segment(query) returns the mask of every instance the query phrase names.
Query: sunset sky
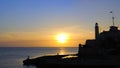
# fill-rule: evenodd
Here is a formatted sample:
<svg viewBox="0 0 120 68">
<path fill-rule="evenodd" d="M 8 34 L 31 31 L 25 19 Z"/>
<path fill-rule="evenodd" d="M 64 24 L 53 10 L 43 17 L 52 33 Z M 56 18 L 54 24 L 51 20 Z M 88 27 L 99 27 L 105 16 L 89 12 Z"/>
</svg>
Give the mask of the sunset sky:
<svg viewBox="0 0 120 68">
<path fill-rule="evenodd" d="M 112 21 L 111 18 L 112 14 L 110 14 L 110 11 L 113 11 L 113 15 L 115 16 L 115 25 L 120 26 L 120 0 L 0 0 L 0 47 L 78 47 L 79 42 L 80 43 L 84 44 L 86 39 L 94 39 L 94 25 L 97 21 L 99 24 L 101 33 L 104 30 L 108 30 L 110 25 L 112 25 Z M 57 40 L 57 36 L 61 34 L 65 34 L 67 37 L 66 36 L 66 41 L 63 43 Z"/>
</svg>

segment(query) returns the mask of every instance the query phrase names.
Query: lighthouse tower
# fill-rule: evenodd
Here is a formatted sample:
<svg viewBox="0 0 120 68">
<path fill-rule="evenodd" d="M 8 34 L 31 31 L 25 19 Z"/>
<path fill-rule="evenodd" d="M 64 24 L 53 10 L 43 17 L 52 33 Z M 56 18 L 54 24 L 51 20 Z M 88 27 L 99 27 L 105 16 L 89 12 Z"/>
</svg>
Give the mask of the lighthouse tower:
<svg viewBox="0 0 120 68">
<path fill-rule="evenodd" d="M 99 28 L 98 23 L 95 23 L 95 39 L 97 39 L 99 35 Z"/>
</svg>

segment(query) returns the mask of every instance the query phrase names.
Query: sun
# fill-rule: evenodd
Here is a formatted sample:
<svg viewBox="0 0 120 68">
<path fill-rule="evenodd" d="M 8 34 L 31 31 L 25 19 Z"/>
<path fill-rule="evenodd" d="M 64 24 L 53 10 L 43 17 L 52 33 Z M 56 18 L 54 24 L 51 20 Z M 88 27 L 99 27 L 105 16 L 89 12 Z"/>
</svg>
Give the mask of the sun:
<svg viewBox="0 0 120 68">
<path fill-rule="evenodd" d="M 67 35 L 65 34 L 59 34 L 57 37 L 58 42 L 63 43 L 65 43 L 67 39 Z"/>
</svg>

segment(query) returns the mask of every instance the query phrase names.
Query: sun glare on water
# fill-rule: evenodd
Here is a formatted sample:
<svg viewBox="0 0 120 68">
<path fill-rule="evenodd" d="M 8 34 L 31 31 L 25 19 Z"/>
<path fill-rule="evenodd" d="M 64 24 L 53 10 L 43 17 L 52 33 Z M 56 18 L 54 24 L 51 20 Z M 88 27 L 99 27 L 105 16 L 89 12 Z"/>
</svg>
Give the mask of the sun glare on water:
<svg viewBox="0 0 120 68">
<path fill-rule="evenodd" d="M 60 34 L 57 36 L 57 40 L 61 43 L 65 43 L 67 39 L 67 35 L 65 34 Z"/>
</svg>

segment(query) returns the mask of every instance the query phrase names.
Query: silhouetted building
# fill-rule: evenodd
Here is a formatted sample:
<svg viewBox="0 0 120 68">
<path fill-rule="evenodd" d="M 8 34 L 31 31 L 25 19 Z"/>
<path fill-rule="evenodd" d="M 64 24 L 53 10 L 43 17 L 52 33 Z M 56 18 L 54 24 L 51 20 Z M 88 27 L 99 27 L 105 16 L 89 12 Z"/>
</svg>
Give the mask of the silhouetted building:
<svg viewBox="0 0 120 68">
<path fill-rule="evenodd" d="M 79 49 L 78 54 L 79 57 L 83 57 L 83 56 L 88 58 L 89 57 L 94 57 L 106 55 L 114 55 L 112 54 L 117 55 L 119 54 L 120 56 L 120 30 L 118 30 L 118 27 L 114 26 L 110 26 L 110 27 L 109 31 L 104 31 L 100 33 L 99 32 L 99 28 L 98 23 L 95 23 L 95 39 L 91 39 L 87 40 L 86 41 L 85 45 L 79 45 Z"/>
</svg>

